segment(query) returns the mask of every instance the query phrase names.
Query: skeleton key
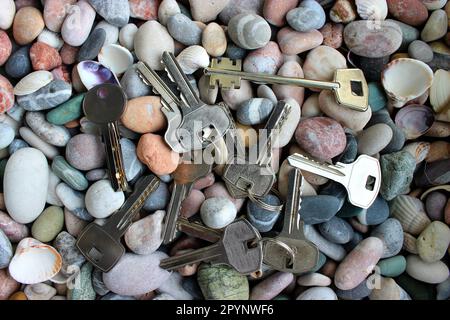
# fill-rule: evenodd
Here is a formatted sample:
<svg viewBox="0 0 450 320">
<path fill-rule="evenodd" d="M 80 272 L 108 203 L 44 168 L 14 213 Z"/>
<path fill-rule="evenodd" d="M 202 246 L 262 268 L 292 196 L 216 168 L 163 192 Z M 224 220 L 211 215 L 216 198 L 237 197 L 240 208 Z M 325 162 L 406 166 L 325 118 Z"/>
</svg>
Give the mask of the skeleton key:
<svg viewBox="0 0 450 320">
<path fill-rule="evenodd" d="M 178 269 L 186 265 L 201 262 L 209 262 L 214 265 L 221 264 L 225 264 L 230 266 L 240 273 L 246 275 L 260 270 L 261 268 L 263 257 L 261 237 L 258 231 L 245 219 L 239 219 L 229 225 L 225 228 L 220 240 L 212 245 L 183 254 L 165 259 L 160 262 L 160 267 L 167 270 L 173 270 Z M 256 246 L 251 247 L 252 243 Z"/>
<path fill-rule="evenodd" d="M 108 272 L 118 261 L 126 251 L 120 240 L 132 222 L 133 217 L 139 212 L 149 195 L 156 190 L 160 183 L 159 179 L 152 175 L 148 175 L 139 180 L 135 186 L 135 190 L 118 211 L 106 221 L 105 225 L 99 225 L 94 222 L 90 224 L 83 230 L 78 239 L 76 244 L 78 248 L 89 261 L 104 272 Z"/>
<path fill-rule="evenodd" d="M 368 86 L 363 73 L 360 69 L 339 69 L 335 72 L 333 82 L 329 82 L 281 76 L 259 73 L 249 73 L 241 71 L 241 60 L 234 61 L 228 58 L 212 59 L 211 65 L 204 70 L 205 74 L 210 76 L 210 87 L 213 88 L 218 84 L 224 89 L 239 88 L 241 79 L 245 79 L 259 83 L 265 83 L 285 85 L 291 85 L 317 89 L 333 90 L 338 103 L 346 107 L 363 112 L 368 109 Z"/>
<path fill-rule="evenodd" d="M 161 95 L 162 110 L 168 122 L 168 127 L 165 134 L 165 140 L 172 150 L 178 153 L 182 153 L 189 152 L 182 145 L 176 131 L 182 123 L 182 115 L 180 109 L 182 102 L 173 92 L 155 71 L 150 68 L 143 62 L 137 62 L 137 73 L 144 83 L 152 87 L 153 93 Z"/>
<path fill-rule="evenodd" d="M 287 118 L 291 110 L 291 105 L 281 101 L 275 108 L 270 117 L 266 125 L 264 133 L 259 142 L 261 149 L 256 153 L 258 145 L 250 150 L 250 155 L 258 154 L 256 161 L 250 160 L 250 162 L 239 157 L 235 157 L 232 162 L 226 165 L 222 177 L 231 195 L 236 198 L 244 198 L 248 196 L 259 198 L 263 197 L 268 194 L 276 180 L 276 176 L 274 171 L 271 166 L 271 161 L 272 153 L 271 142 L 279 129 Z"/>
<path fill-rule="evenodd" d="M 381 171 L 379 161 L 375 158 L 364 155 L 359 156 L 356 161 L 350 164 L 344 164 L 339 162 L 333 165 L 319 163 L 304 156 L 299 154 L 295 154 L 288 157 L 288 161 L 291 166 L 319 175 L 337 182 L 343 185 L 347 190 L 349 202 L 354 205 L 366 209 L 370 207 L 377 197 L 381 183 Z"/>
<path fill-rule="evenodd" d="M 195 182 L 196 181 L 210 173 L 212 169 L 212 164 L 200 163 L 202 164 L 190 163 L 180 163 L 172 176 L 174 180 L 174 184 L 164 223 L 163 238 L 163 243 L 167 244 L 173 241 L 176 235 L 176 228 L 182 201 L 189 195 Z"/>
<path fill-rule="evenodd" d="M 223 137 L 230 127 L 230 119 L 225 111 L 220 106 L 216 105 L 209 106 L 199 99 L 177 61 L 171 52 L 163 52 L 163 62 L 170 79 L 177 84 L 180 91 L 182 103 L 180 107 L 182 114 L 182 122 L 177 133 L 178 139 L 185 150 L 199 150 L 205 148 Z"/>
<path fill-rule="evenodd" d="M 319 249 L 311 242 L 306 240 L 303 229 L 304 223 L 300 219 L 299 209 L 300 209 L 302 185 L 303 181 L 303 177 L 299 169 L 294 169 L 289 173 L 288 196 L 285 209 L 284 224 L 282 231 L 277 237 L 270 241 L 266 242 L 264 250 L 264 263 L 276 270 L 284 272 L 290 272 L 296 274 L 307 272 L 311 270 L 317 265 L 319 258 Z M 286 251 L 293 255 L 289 258 Z M 286 250 L 285 246 L 289 246 L 289 250 Z"/>
<path fill-rule="evenodd" d="M 123 113 L 126 105 L 126 98 L 124 92 L 119 86 L 112 84 L 101 84 L 89 90 L 84 99 L 83 106 L 84 113 L 89 120 L 99 125 L 101 130 L 106 152 L 107 165 L 109 173 L 109 177 L 112 186 L 115 191 L 121 190 L 126 192 L 130 191 L 124 169 L 123 159 L 120 142 L 120 135 L 118 125 L 118 121 Z"/>
</svg>

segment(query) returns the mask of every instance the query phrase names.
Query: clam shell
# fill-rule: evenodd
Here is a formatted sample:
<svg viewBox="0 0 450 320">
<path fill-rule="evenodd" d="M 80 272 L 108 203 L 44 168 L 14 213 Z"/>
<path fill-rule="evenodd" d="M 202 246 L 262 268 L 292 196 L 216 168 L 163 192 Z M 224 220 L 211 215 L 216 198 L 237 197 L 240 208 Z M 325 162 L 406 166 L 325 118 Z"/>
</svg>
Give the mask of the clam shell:
<svg viewBox="0 0 450 320">
<path fill-rule="evenodd" d="M 204 68 L 208 67 L 209 63 L 209 55 L 203 47 L 196 45 L 185 48 L 176 58 L 182 69 L 186 74 L 192 74 L 200 68 Z"/>
<path fill-rule="evenodd" d="M 410 234 L 406 232 L 403 232 L 404 237 L 403 248 L 405 250 L 410 253 L 414 254 L 418 254 L 418 252 L 416 244 L 416 238 Z"/>
<path fill-rule="evenodd" d="M 437 70 L 434 76 L 434 80 L 430 90 L 430 102 L 435 112 L 439 113 L 450 110 L 450 72 L 445 70 Z"/>
<path fill-rule="evenodd" d="M 405 105 L 409 101 L 414 99 L 424 94 L 432 85 L 434 75 L 432 70 L 428 65 L 421 61 L 407 58 L 399 58 L 389 63 L 382 72 L 382 84 L 389 98 L 389 106 L 399 108 Z"/>
<path fill-rule="evenodd" d="M 357 7 L 357 11 L 360 17 L 365 20 L 385 20 L 388 14 L 388 8 L 386 0 L 356 0 L 355 2 Z"/>
<path fill-rule="evenodd" d="M 89 90 L 97 85 L 101 84 L 108 83 L 119 85 L 119 81 L 115 75 L 111 70 L 99 63 L 94 61 L 83 61 L 78 64 L 77 67 L 78 74 L 83 85 Z"/>
<path fill-rule="evenodd" d="M 110 69 L 114 74 L 119 75 L 123 74 L 128 68 L 132 66 L 134 59 L 132 55 L 128 49 L 119 45 L 114 44 L 110 44 L 103 47 L 98 55 L 98 61 L 106 67 Z"/>
<path fill-rule="evenodd" d="M 32 238 L 25 238 L 19 242 L 15 254 L 10 263 L 9 268 L 9 272 L 15 280 L 23 284 L 33 284 L 43 282 L 49 280 L 59 272 L 62 266 L 62 258 L 56 249 L 37 240 Z"/>
<path fill-rule="evenodd" d="M 441 185 L 439 186 L 435 186 L 431 188 L 426 191 L 421 195 L 420 199 L 423 200 L 427 197 L 427 195 L 434 191 L 443 191 L 450 192 L 450 185 Z"/>
<path fill-rule="evenodd" d="M 404 231 L 409 233 L 414 236 L 419 235 L 427 226 L 431 222 L 427 215 L 426 216 L 424 205 L 422 201 L 416 198 L 406 195 L 400 195 L 390 202 L 390 206 L 391 216 L 399 220 L 402 226 Z"/>
<path fill-rule="evenodd" d="M 425 160 L 430 150 L 431 144 L 427 142 L 412 142 L 414 143 L 410 143 L 403 148 L 403 150 L 408 152 L 415 157 L 416 161 L 416 164 L 418 164 Z"/>
<path fill-rule="evenodd" d="M 409 105 L 402 108 L 397 114 L 395 118 L 395 122 L 398 127 L 403 130 L 407 139 L 415 139 L 425 134 L 432 126 L 435 120 L 434 112 L 429 107 L 421 105 Z"/>
<path fill-rule="evenodd" d="M 27 95 L 33 93 L 37 91 L 51 82 L 54 78 L 53 74 L 48 71 L 36 71 L 29 74 L 23 78 L 18 82 L 14 88 L 14 95 L 19 96 Z"/>
</svg>

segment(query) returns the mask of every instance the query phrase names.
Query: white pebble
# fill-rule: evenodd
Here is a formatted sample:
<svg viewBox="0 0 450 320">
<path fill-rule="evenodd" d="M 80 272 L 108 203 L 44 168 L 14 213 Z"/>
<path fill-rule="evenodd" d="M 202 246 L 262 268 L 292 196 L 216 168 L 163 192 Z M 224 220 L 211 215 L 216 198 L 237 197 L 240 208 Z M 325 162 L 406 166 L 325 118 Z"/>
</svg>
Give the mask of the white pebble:
<svg viewBox="0 0 450 320">
<path fill-rule="evenodd" d="M 121 28 L 120 32 L 119 33 L 119 43 L 126 48 L 131 51 L 134 50 L 134 40 L 137 30 L 138 32 L 138 27 L 134 24 L 130 23 Z"/>
<path fill-rule="evenodd" d="M 206 199 L 203 203 L 200 210 L 201 217 L 204 224 L 211 228 L 216 229 L 220 229 L 225 227 L 229 224 L 235 220 L 237 212 L 236 208 L 232 201 L 227 198 L 223 197 L 211 197 L 213 198 Z"/>
<path fill-rule="evenodd" d="M 122 206 L 125 200 L 124 192 L 120 191 L 116 193 L 111 186 L 111 183 L 107 180 L 100 180 L 95 183 L 87 190 L 85 199 L 86 207 L 88 211 L 93 217 L 98 218 L 106 218 L 109 216 Z"/>
</svg>

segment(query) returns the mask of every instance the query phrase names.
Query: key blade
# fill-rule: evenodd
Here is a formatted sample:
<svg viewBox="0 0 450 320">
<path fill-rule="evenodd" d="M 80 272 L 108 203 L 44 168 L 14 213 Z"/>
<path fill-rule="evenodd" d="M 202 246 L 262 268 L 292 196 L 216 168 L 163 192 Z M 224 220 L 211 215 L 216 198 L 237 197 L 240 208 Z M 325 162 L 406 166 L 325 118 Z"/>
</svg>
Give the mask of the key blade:
<svg viewBox="0 0 450 320">
<path fill-rule="evenodd" d="M 339 69 L 335 71 L 334 82 L 339 83 L 339 88 L 334 90 L 337 102 L 342 105 L 350 108 L 357 111 L 364 112 L 368 109 L 369 105 L 368 99 L 369 95 L 368 86 L 362 70 L 358 69 Z"/>
<path fill-rule="evenodd" d="M 300 212 L 299 212 L 301 203 L 302 189 L 304 178 L 302 175 L 300 170 L 295 168 L 289 173 L 288 188 L 288 196 L 286 202 L 285 210 L 284 223 L 282 233 L 286 233 L 289 235 L 295 235 L 299 230 L 302 235 L 304 230 L 300 230 Z"/>
<path fill-rule="evenodd" d="M 299 154 L 293 154 L 287 158 L 290 165 L 293 167 L 313 173 L 332 180 L 341 183 L 346 180 L 345 175 L 346 174 L 342 171 L 343 167 L 342 166 L 332 165 L 321 163 L 313 160 L 303 155 Z"/>
<path fill-rule="evenodd" d="M 209 67 L 204 69 L 204 74 L 210 77 L 209 82 L 210 89 L 214 89 L 217 85 L 221 88 L 226 90 L 229 89 L 239 89 L 241 85 L 241 77 L 233 73 L 235 71 L 240 72 L 242 69 L 242 60 L 232 60 L 228 58 L 224 58 L 220 59 L 212 59 L 211 63 Z"/>
<path fill-rule="evenodd" d="M 221 244 L 214 244 L 209 246 L 191 251 L 189 252 L 161 260 L 160 265 L 161 268 L 169 271 L 178 269 L 187 265 L 192 264 L 203 262 L 208 262 L 213 259 L 215 259 L 223 255 L 223 249 Z"/>
<path fill-rule="evenodd" d="M 204 225 L 199 222 L 189 222 L 188 219 L 180 217 L 177 222 L 177 226 L 180 231 L 185 233 L 189 235 L 209 242 L 214 243 L 220 240 L 222 236 L 222 232 L 208 227 Z"/>
<path fill-rule="evenodd" d="M 169 244 L 175 239 L 177 222 L 179 215 L 182 201 L 186 198 L 188 191 L 189 187 L 185 184 L 179 184 L 175 183 L 172 192 L 170 201 L 168 207 L 164 224 L 164 229 L 162 235 L 164 244 Z"/>
</svg>

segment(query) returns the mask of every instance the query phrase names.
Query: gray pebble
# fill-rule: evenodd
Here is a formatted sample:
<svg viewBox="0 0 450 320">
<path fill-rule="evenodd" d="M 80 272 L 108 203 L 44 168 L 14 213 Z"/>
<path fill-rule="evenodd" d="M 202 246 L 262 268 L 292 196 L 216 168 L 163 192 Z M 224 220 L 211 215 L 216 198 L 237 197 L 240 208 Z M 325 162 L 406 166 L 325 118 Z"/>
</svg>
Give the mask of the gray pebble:
<svg viewBox="0 0 450 320">
<path fill-rule="evenodd" d="M 167 27 L 170 34 L 174 39 L 187 46 L 196 45 L 200 44 L 202 40 L 202 29 L 193 21 L 183 14 L 179 13 L 168 18 L 167 23 Z"/>
<path fill-rule="evenodd" d="M 95 59 L 98 55 L 105 42 L 106 38 L 106 31 L 102 28 L 96 28 L 92 32 L 79 50 L 77 58 L 79 62 L 86 60 L 91 60 Z"/>
<path fill-rule="evenodd" d="M 80 219 L 89 222 L 95 219 L 90 215 L 85 206 L 85 194 L 74 190 L 65 183 L 60 183 L 56 188 L 56 194 L 66 208 L 72 213 Z"/>
<path fill-rule="evenodd" d="M 372 205 L 368 209 L 363 211 L 357 216 L 360 223 L 367 225 L 378 225 L 382 223 L 388 219 L 389 215 L 389 207 L 387 202 L 380 196 L 378 196 Z"/>
<path fill-rule="evenodd" d="M 242 48 L 251 50 L 264 47 L 271 39 L 271 28 L 265 19 L 258 15 L 254 14 L 247 14 L 243 13 L 235 16 L 229 21 L 228 28 L 228 34 L 234 43 Z"/>
<path fill-rule="evenodd" d="M 76 246 L 76 239 L 71 235 L 64 231 L 57 236 L 54 242 L 54 246 L 61 255 L 62 259 L 62 263 L 63 265 L 61 269 L 63 273 L 70 274 L 70 266 L 76 266 L 81 267 L 86 260 L 85 258 Z"/>
<path fill-rule="evenodd" d="M 72 94 L 72 85 L 62 80 L 54 80 L 48 84 L 37 91 L 33 93 L 26 95 L 17 97 L 17 103 L 27 111 L 38 111 L 50 109 L 55 107 L 69 100 Z"/>
<path fill-rule="evenodd" d="M 319 230 L 324 237 L 328 240 L 335 243 L 342 244 L 348 243 L 353 237 L 354 231 L 350 224 L 345 220 L 338 217 L 333 217 L 332 219 L 320 225 L 319 226 Z"/>
<path fill-rule="evenodd" d="M 384 244 L 384 250 L 381 259 L 392 257 L 398 254 L 401 250 L 404 242 L 403 229 L 401 223 L 397 219 L 393 218 L 389 218 L 383 223 L 377 227 L 372 231 L 371 236 L 376 237 L 382 240 Z"/>
<path fill-rule="evenodd" d="M 107 169 L 95 169 L 86 173 L 86 178 L 89 182 L 93 182 L 104 179 L 108 179 L 108 174 L 106 170 Z"/>
<path fill-rule="evenodd" d="M 8 151 L 10 155 L 11 155 L 18 150 L 24 148 L 29 147 L 29 146 L 24 140 L 18 139 L 14 139 L 10 145 L 9 144 Z"/>
<path fill-rule="evenodd" d="M 307 32 L 315 29 L 317 30 L 323 27 L 326 21 L 326 15 L 324 10 L 321 5 L 317 2 L 313 0 L 305 0 L 301 2 L 298 8 L 293 9 L 288 12 L 286 16 L 286 19 L 289 25 L 294 29 L 300 32 Z"/>
<path fill-rule="evenodd" d="M 304 232 L 306 239 L 310 241 L 315 244 L 320 251 L 328 257 L 336 261 L 342 261 L 346 255 L 346 252 L 343 246 L 338 244 L 333 243 L 324 238 L 316 229 L 313 225 L 304 225 Z"/>
<path fill-rule="evenodd" d="M 126 71 L 121 80 L 121 85 L 129 100 L 138 97 L 150 95 L 152 91 L 150 87 L 143 83 L 136 72 L 136 65 L 133 65 Z"/>
<path fill-rule="evenodd" d="M 0 269 L 2 269 L 8 267 L 9 263 L 13 256 L 13 249 L 10 241 L 1 228 L 0 231 Z"/>
<path fill-rule="evenodd" d="M 142 174 L 145 170 L 145 166 L 141 163 L 137 156 L 136 151 L 136 147 L 134 143 L 130 140 L 126 138 L 122 138 L 120 141 L 122 152 L 124 164 L 125 173 L 128 181 L 131 181 Z"/>
<path fill-rule="evenodd" d="M 5 123 L 0 123 L 0 149 L 2 149 L 6 148 L 11 144 L 14 139 L 15 135 L 14 129 L 12 127 Z"/>
<path fill-rule="evenodd" d="M 233 60 L 243 60 L 247 55 L 247 50 L 240 47 L 232 43 L 228 43 L 225 55 L 226 56 Z"/>
<path fill-rule="evenodd" d="M 239 123 L 246 125 L 255 125 L 264 123 L 269 117 L 274 107 L 274 106 L 271 100 L 263 98 L 253 98 L 242 103 L 237 111 L 236 116 Z"/>
<path fill-rule="evenodd" d="M 264 0 L 230 0 L 227 6 L 223 9 L 219 15 L 220 20 L 225 24 L 229 24 L 230 19 L 239 14 L 244 13 L 251 13 L 261 15 L 263 14 L 263 10 Z"/>
<path fill-rule="evenodd" d="M 353 289 L 349 290 L 346 290 L 336 289 L 335 293 L 340 299 L 347 300 L 361 300 L 364 298 L 368 297 L 372 291 L 372 289 L 369 289 L 367 285 L 367 281 L 363 281 L 363 282 Z"/>
<path fill-rule="evenodd" d="M 22 122 L 26 112 L 21 106 L 16 103 L 14 103 L 14 105 L 11 109 L 7 111 L 7 113 L 11 118 L 20 123 Z"/>
<path fill-rule="evenodd" d="M 28 74 L 31 73 L 32 69 L 31 61 L 29 55 L 29 49 L 31 49 L 27 46 L 19 49 L 12 54 L 8 60 L 5 66 L 5 70 L 6 74 L 13 78 L 17 79 L 22 78 Z"/>
<path fill-rule="evenodd" d="M 320 192 L 320 195 L 329 195 L 335 197 L 339 200 L 338 211 L 343 207 L 346 202 L 347 198 L 347 192 L 345 188 L 339 183 L 333 181 L 328 183 L 324 186 Z"/>
<path fill-rule="evenodd" d="M 143 207 L 144 210 L 149 212 L 153 212 L 159 210 L 164 210 L 168 204 L 170 199 L 170 194 L 168 186 L 166 183 L 160 182 L 160 183 L 157 189 L 147 198 Z"/>
<path fill-rule="evenodd" d="M 130 9 L 129 4 L 127 0 L 89 0 L 89 2 L 98 14 L 104 18 L 109 23 L 116 26 L 121 27 L 127 24 L 129 20 L 130 14 Z"/>
<path fill-rule="evenodd" d="M 433 60 L 434 54 L 432 49 L 427 43 L 420 40 L 415 40 L 409 45 L 408 49 L 408 53 L 411 58 L 416 59 L 422 61 L 426 63 L 430 62 Z"/>
<path fill-rule="evenodd" d="M 344 247 L 347 252 L 349 252 L 353 250 L 364 238 L 364 237 L 361 233 L 354 231 L 353 237 L 352 237 L 351 241 L 345 244 Z"/>
<path fill-rule="evenodd" d="M 339 199 L 333 196 L 329 195 L 318 195 L 316 196 L 308 196 L 302 197 L 302 201 L 301 205 L 300 214 L 305 223 L 310 225 L 323 223 L 330 220 L 335 216 L 339 209 Z"/>
<path fill-rule="evenodd" d="M 346 133 L 346 137 L 347 143 L 346 147 L 343 153 L 336 160 L 339 162 L 347 164 L 353 163 L 355 161 L 358 154 L 358 146 L 356 137 L 352 134 L 350 133 Z"/>
</svg>

